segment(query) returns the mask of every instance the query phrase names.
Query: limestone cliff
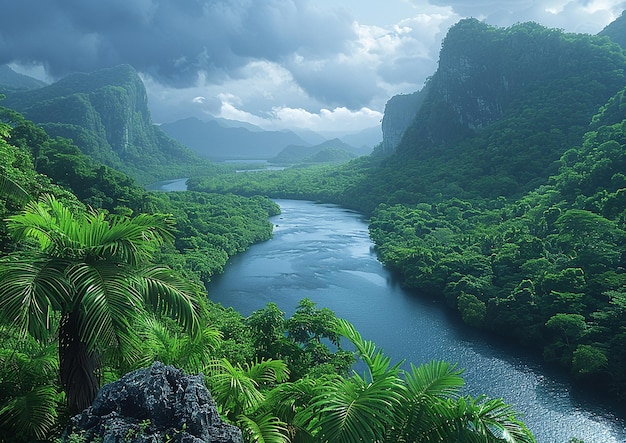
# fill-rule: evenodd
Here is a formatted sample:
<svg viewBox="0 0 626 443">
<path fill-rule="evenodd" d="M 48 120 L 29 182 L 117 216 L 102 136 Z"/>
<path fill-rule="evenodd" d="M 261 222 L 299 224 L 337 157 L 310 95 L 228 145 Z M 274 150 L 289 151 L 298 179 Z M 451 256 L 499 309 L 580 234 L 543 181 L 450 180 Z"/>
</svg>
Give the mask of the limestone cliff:
<svg viewBox="0 0 626 443">
<path fill-rule="evenodd" d="M 421 105 L 426 94 L 426 89 L 410 94 L 403 94 L 392 97 L 386 104 L 382 124 L 383 139 L 382 144 L 382 152 L 386 155 L 393 153 L 399 144 L 406 129 L 410 125 Z"/>
<path fill-rule="evenodd" d="M 569 131 L 570 126 L 589 119 L 607 99 L 624 85 L 623 71 L 615 68 L 622 65 L 624 58 L 620 47 L 595 36 L 565 33 L 560 30 L 547 28 L 535 23 L 521 23 L 505 29 L 491 26 L 474 19 L 463 19 L 450 29 L 443 42 L 437 70 L 427 83 L 414 117 L 403 135 L 397 151 L 421 152 L 434 148 L 453 145 L 458 141 L 477 134 L 504 118 L 526 118 L 527 109 L 550 109 L 560 102 L 568 109 L 559 123 L 564 126 L 560 130 Z M 386 110 L 384 121 L 385 147 L 390 150 L 398 139 L 398 133 L 409 117 L 400 112 L 402 101 L 409 107 L 408 102 L 415 97 L 408 97 L 391 100 Z M 538 131 L 555 129 L 549 115 L 542 120 L 545 127 L 537 126 Z"/>
<path fill-rule="evenodd" d="M 142 81 L 132 67 L 127 64 L 86 74 L 73 74 L 45 87 L 33 90 L 10 93 L 2 104 L 23 113 L 27 118 L 39 124 L 52 136 L 60 136 L 71 139 L 88 155 L 97 161 L 120 170 L 141 181 L 147 181 L 161 178 L 159 171 L 181 169 L 201 163 L 193 152 L 168 136 L 153 124 L 148 107 L 146 90 Z"/>
</svg>

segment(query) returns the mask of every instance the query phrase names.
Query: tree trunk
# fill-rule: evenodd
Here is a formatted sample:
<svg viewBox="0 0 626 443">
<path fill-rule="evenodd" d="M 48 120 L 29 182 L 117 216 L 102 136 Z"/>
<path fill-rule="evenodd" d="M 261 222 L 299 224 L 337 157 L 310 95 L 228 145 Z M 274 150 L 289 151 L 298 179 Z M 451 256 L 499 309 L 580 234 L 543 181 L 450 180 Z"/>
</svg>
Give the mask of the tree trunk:
<svg viewBox="0 0 626 443">
<path fill-rule="evenodd" d="M 59 359 L 61 384 L 66 394 L 69 413 L 73 415 L 78 414 L 91 405 L 99 389 L 99 380 L 97 374 L 99 367 L 94 353 L 88 351 L 86 345 L 80 340 L 77 311 L 64 315 L 61 320 L 59 332 Z"/>
</svg>

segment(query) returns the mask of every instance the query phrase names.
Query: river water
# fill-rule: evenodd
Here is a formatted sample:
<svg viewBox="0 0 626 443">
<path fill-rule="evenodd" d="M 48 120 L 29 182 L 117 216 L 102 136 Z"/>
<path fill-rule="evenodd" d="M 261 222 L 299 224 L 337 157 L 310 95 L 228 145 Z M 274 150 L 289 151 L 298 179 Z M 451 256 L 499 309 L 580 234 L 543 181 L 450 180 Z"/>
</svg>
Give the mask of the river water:
<svg viewBox="0 0 626 443">
<path fill-rule="evenodd" d="M 516 348 L 472 330 L 462 324 L 442 306 L 403 290 L 378 261 L 368 234 L 367 225 L 359 214 L 332 205 L 290 200 L 277 200 L 283 214 L 270 219 L 275 225 L 273 239 L 256 245 L 231 260 L 222 275 L 216 277 L 208 286 L 210 298 L 247 315 L 273 301 L 289 316 L 295 311 L 298 301 L 306 297 L 317 303 L 318 307 L 327 307 L 354 324 L 365 339 L 373 340 L 396 362 L 401 360 L 418 365 L 434 359 L 452 362 L 465 369 L 466 393 L 473 395 L 485 394 L 490 397 L 501 398 L 513 405 L 540 443 L 566 443 L 573 437 L 592 443 L 626 442 L 626 423 L 623 412 L 619 413 L 609 403 L 573 388 L 563 376 L 542 366 L 540 359 Z"/>
</svg>

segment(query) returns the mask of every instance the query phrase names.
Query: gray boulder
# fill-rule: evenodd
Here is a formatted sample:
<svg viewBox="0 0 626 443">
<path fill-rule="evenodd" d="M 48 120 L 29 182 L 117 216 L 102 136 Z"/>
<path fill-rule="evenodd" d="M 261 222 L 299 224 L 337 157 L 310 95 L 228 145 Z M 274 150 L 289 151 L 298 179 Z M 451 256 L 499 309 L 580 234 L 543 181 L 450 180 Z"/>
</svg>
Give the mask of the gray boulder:
<svg viewBox="0 0 626 443">
<path fill-rule="evenodd" d="M 150 368 L 141 369 L 128 374 L 120 379 L 101 388 L 91 407 L 72 418 L 66 437 L 72 433 L 84 436 L 86 441 L 98 441 L 104 443 L 203 443 L 239 443 L 243 441 L 241 431 L 236 427 L 222 421 L 218 414 L 216 405 L 204 383 L 202 375 L 195 376 L 187 375 L 172 366 L 166 366 L 156 361 Z"/>
</svg>

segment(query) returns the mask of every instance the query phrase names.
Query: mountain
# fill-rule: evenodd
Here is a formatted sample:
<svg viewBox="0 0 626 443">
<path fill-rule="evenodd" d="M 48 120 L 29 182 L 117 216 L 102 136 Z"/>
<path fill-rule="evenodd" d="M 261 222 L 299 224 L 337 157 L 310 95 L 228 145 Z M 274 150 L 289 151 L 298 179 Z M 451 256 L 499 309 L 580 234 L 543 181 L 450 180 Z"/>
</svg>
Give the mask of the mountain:
<svg viewBox="0 0 626 443">
<path fill-rule="evenodd" d="M 142 183 L 178 176 L 184 176 L 209 165 L 190 150 L 165 134 L 162 130 L 153 124 L 147 104 L 147 94 L 143 83 L 133 68 L 127 64 L 86 74 L 72 74 L 52 84 L 38 89 L 9 92 L 2 105 L 15 109 L 45 129 L 48 134 L 71 139 L 83 152 L 97 161 L 126 173 Z"/>
<path fill-rule="evenodd" d="M 348 145 L 354 147 L 353 150 L 357 155 L 366 155 L 370 154 L 375 146 L 381 143 L 382 137 L 381 126 L 380 125 L 369 128 L 356 132 L 336 136 Z"/>
<path fill-rule="evenodd" d="M 494 27 L 474 19 L 463 19 L 450 28 L 443 42 L 437 70 L 418 94 L 395 97 L 388 102 L 383 120 L 383 145 L 393 149 L 399 130 L 410 121 L 393 153 L 380 160 L 380 166 L 371 170 L 366 179 L 349 190 L 344 200 L 365 213 L 371 211 L 380 203 L 397 203 L 414 204 L 456 198 L 514 198 L 547 183 L 550 176 L 558 172 L 561 157 L 568 149 L 579 144 L 592 118 L 611 97 L 626 86 L 626 53 L 619 45 L 604 37 L 569 33 L 532 23 L 520 23 L 507 28 Z"/>
<path fill-rule="evenodd" d="M 36 79 L 16 72 L 7 65 L 0 65 L 0 92 L 4 93 L 19 90 L 37 89 L 46 86 L 46 83 Z"/>
<path fill-rule="evenodd" d="M 612 22 L 603 29 L 598 35 L 601 36 L 606 36 L 610 38 L 615 42 L 619 44 L 626 49 L 626 11 L 623 11 L 621 16 Z"/>
<path fill-rule="evenodd" d="M 216 161 L 239 159 L 268 159 L 276 155 L 285 147 L 292 144 L 307 145 L 304 140 L 292 132 L 288 131 L 274 131 L 252 130 L 248 127 L 234 126 L 233 121 L 226 124 L 220 120 L 213 119 L 208 121 L 203 121 L 193 117 L 170 123 L 160 124 L 161 129 L 170 136 L 176 139 L 203 157 Z"/>
<path fill-rule="evenodd" d="M 565 132 L 563 142 L 570 135 L 575 135 L 574 142 L 582 133 L 583 127 L 571 133 L 573 127 L 585 123 L 624 83 L 623 71 L 618 68 L 623 66 L 624 54 L 620 48 L 594 36 L 579 34 L 567 34 L 559 30 L 546 28 L 535 23 L 523 23 L 507 28 L 495 28 L 472 18 L 461 21 L 450 29 L 443 43 L 437 72 L 431 78 L 424 101 L 398 149 L 412 152 L 453 145 L 456 141 L 493 129 L 493 124 L 504 119 L 521 118 L 528 109 L 554 109 L 558 106 L 560 112 L 556 115 L 534 115 L 533 121 L 540 132 L 559 130 Z"/>
<path fill-rule="evenodd" d="M 333 162 L 333 163 L 346 161 L 356 157 L 355 148 L 345 143 L 338 139 L 333 139 L 314 146 L 291 145 L 285 148 L 277 155 L 269 160 L 273 163 L 290 164 L 305 162 L 316 163 Z"/>
</svg>

